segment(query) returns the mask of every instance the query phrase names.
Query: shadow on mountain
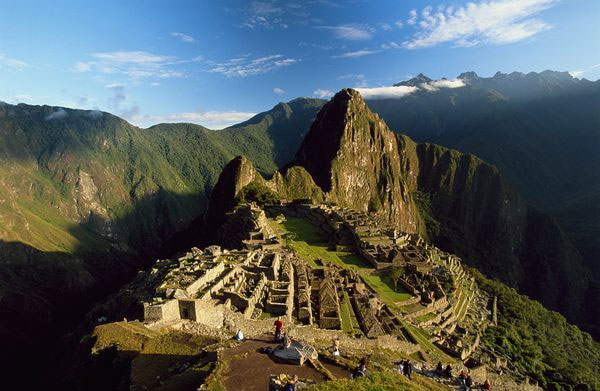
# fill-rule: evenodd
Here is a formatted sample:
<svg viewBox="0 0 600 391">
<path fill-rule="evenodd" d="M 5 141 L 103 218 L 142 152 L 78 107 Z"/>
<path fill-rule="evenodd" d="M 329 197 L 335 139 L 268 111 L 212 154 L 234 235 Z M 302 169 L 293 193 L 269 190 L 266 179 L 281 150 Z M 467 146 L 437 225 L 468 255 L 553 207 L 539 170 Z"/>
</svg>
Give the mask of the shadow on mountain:
<svg viewBox="0 0 600 391">
<path fill-rule="evenodd" d="M 66 381 L 63 390 L 84 390 L 89 391 L 120 390 L 127 391 L 132 388 L 132 378 L 135 383 L 136 389 L 152 389 L 160 387 L 182 391 L 196 391 L 213 369 L 217 357 L 207 353 L 193 354 L 154 354 L 142 353 L 132 350 L 120 350 L 115 346 L 111 346 L 94 354 L 81 356 L 81 363 Z M 196 367 L 192 370 L 187 369 L 192 366 Z"/>
<path fill-rule="evenodd" d="M 172 254 L 162 251 L 162 244 L 177 232 L 188 226 L 196 215 L 184 220 L 174 218 L 183 215 L 181 208 L 192 202 L 198 202 L 199 195 L 184 195 L 160 191 L 137 202 L 132 210 L 120 219 L 110 223 L 116 227 L 120 227 L 123 241 L 119 242 L 102 237 L 90 230 L 89 224 L 74 224 L 67 231 L 76 237 L 93 237 L 94 241 L 80 242 L 73 253 L 39 250 L 25 243 L 0 241 L 0 345 L 3 349 L 4 362 L 2 370 L 7 372 L 2 383 L 15 382 L 15 389 L 29 389 L 41 386 L 52 389 L 60 378 L 59 374 L 65 362 L 72 362 L 74 350 L 77 346 L 81 337 L 93 329 L 96 319 L 85 315 L 97 303 L 133 279 L 138 271 L 150 267 L 159 255 L 167 256 Z M 127 303 L 125 307 L 102 313 L 110 321 L 127 317 L 138 317 L 143 314 L 138 303 Z M 83 231 L 86 235 L 78 236 Z"/>
</svg>

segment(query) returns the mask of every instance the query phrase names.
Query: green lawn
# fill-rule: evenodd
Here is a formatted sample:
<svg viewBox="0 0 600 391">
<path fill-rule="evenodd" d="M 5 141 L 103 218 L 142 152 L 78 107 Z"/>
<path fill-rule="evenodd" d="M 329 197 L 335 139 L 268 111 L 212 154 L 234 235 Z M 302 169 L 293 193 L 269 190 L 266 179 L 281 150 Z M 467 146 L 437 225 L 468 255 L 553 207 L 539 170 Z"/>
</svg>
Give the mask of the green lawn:
<svg viewBox="0 0 600 391">
<path fill-rule="evenodd" d="M 351 312 L 352 310 L 346 292 L 344 292 L 344 296 L 342 301 L 340 303 L 340 309 L 341 327 L 344 332 L 350 334 L 353 332 L 353 328 L 351 316 Z"/>
<path fill-rule="evenodd" d="M 427 354 L 438 359 L 444 363 L 454 363 L 456 360 L 446 354 L 428 340 L 429 336 L 422 330 L 409 324 L 400 318 L 401 323 L 404 327 L 419 344 L 423 350 L 425 350 Z"/>
<path fill-rule="evenodd" d="M 329 249 L 329 246 L 319 229 L 305 219 L 294 217 L 287 217 L 285 221 L 280 224 L 272 221 L 273 226 L 281 234 L 288 232 L 296 235 L 295 239 L 291 241 L 290 245 L 298 254 L 302 258 L 308 262 L 312 267 L 321 267 L 314 261 L 320 259 L 327 262 L 331 262 L 341 267 L 357 270 L 363 277 L 368 285 L 380 295 L 385 303 L 391 306 L 395 306 L 395 303 L 409 299 L 411 295 L 399 286 L 397 291 L 393 289 L 393 283 L 390 277 L 386 275 L 382 277 L 376 274 L 370 274 L 373 270 L 369 265 L 353 252 L 337 251 Z"/>
<path fill-rule="evenodd" d="M 424 322 L 429 320 L 432 319 L 438 315 L 438 313 L 434 312 L 419 316 L 414 319 L 418 322 Z"/>
<path fill-rule="evenodd" d="M 314 267 L 322 267 L 315 262 L 316 258 L 327 262 L 331 262 L 341 267 L 350 268 L 357 270 L 366 269 L 370 269 L 368 265 L 364 262 L 352 252 L 330 250 L 327 241 L 316 227 L 305 219 L 294 217 L 288 217 L 282 224 L 271 221 L 274 228 L 281 234 L 288 232 L 296 235 L 295 239 L 291 241 L 290 245 L 298 254 L 302 258 Z"/>
<path fill-rule="evenodd" d="M 385 304 L 395 307 L 397 303 L 411 298 L 412 297 L 409 293 L 404 291 L 399 287 L 399 291 L 395 291 L 393 288 L 393 284 L 389 276 L 380 277 L 379 275 L 374 275 L 363 273 L 360 274 L 368 285 L 380 295 Z"/>
</svg>

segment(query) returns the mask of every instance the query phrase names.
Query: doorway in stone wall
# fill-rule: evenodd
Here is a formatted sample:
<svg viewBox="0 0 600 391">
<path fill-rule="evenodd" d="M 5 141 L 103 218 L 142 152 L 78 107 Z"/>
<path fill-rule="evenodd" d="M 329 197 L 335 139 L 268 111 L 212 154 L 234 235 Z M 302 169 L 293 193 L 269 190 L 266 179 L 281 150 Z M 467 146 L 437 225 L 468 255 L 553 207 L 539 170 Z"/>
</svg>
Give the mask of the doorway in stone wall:
<svg viewBox="0 0 600 391">
<path fill-rule="evenodd" d="M 180 317 L 181 319 L 185 319 L 196 320 L 195 301 L 179 300 L 179 307 Z"/>
</svg>

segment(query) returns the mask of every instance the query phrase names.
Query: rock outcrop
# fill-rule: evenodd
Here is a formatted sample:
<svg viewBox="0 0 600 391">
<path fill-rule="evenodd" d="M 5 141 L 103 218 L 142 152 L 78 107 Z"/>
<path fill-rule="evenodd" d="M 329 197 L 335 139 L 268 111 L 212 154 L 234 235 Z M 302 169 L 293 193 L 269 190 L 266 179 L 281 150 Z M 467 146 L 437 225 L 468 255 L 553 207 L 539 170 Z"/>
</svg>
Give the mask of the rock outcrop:
<svg viewBox="0 0 600 391">
<path fill-rule="evenodd" d="M 215 228 L 221 225 L 224 221 L 225 213 L 231 210 L 235 205 L 235 198 L 242 189 L 253 181 L 266 182 L 257 171 L 252 162 L 243 156 L 238 156 L 229 162 L 222 171 L 216 184 L 210 196 L 208 209 L 205 218 L 205 226 Z"/>
<path fill-rule="evenodd" d="M 378 116 L 371 112 L 358 92 L 351 89 L 344 89 L 338 93 L 321 110 L 293 160 L 287 167 L 301 166 L 305 168 L 325 194 L 327 201 L 358 210 L 374 212 L 392 222 L 404 232 L 418 232 L 421 226 L 419 216 L 408 187 L 395 136 Z"/>
</svg>

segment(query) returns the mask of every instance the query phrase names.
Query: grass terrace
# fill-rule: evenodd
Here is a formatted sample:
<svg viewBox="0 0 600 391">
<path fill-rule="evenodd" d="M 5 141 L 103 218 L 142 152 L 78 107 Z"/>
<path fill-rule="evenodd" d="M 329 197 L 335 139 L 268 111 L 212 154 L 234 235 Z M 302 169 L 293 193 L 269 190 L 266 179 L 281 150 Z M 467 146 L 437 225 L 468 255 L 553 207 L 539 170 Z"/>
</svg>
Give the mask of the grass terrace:
<svg viewBox="0 0 600 391">
<path fill-rule="evenodd" d="M 306 219 L 294 217 L 287 217 L 283 223 L 278 223 L 272 220 L 270 222 L 275 230 L 281 235 L 288 233 L 293 233 L 296 237 L 290 241 L 290 245 L 296 253 L 313 267 L 318 268 L 323 267 L 315 261 L 319 259 L 324 261 L 333 263 L 341 267 L 355 270 L 359 272 L 369 287 L 378 293 L 382 299 L 387 305 L 395 307 L 397 303 L 407 300 L 412 296 L 399 286 L 395 289 L 392 281 L 390 277 L 386 275 L 382 276 L 373 272 L 372 268 L 358 256 L 354 252 L 340 251 L 332 250 L 320 230 L 308 221 Z"/>
</svg>

